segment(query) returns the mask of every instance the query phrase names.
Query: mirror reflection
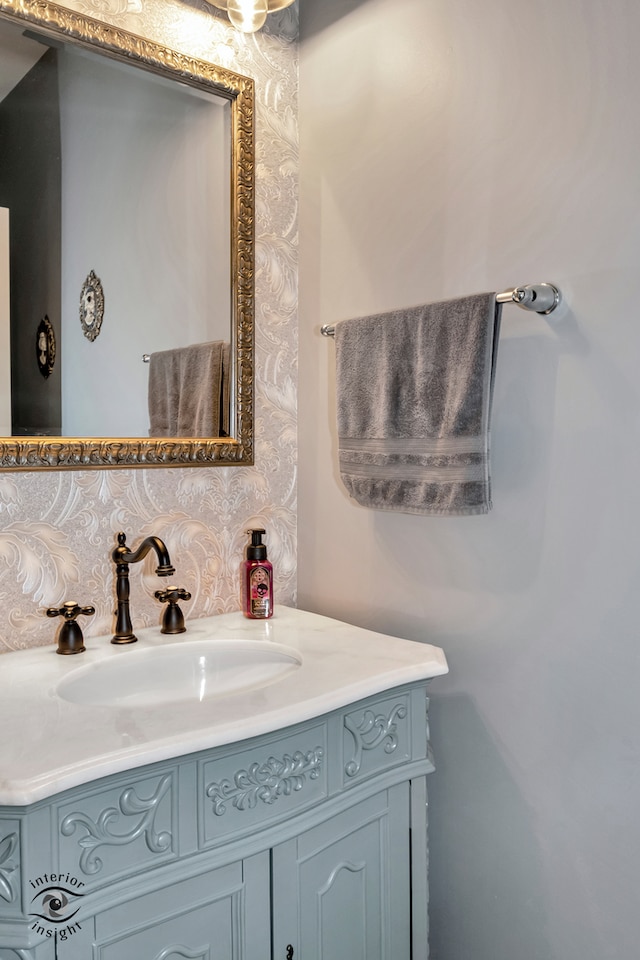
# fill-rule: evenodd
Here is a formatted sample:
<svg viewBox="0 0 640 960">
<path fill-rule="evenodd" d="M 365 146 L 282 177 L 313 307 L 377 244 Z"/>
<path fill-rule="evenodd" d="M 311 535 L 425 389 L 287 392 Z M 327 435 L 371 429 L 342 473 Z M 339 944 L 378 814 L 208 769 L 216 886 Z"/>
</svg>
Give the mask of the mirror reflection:
<svg viewBox="0 0 640 960">
<path fill-rule="evenodd" d="M 232 313 L 230 249 L 231 105 L 229 100 L 54 39 L 12 23 L 0 22 L 0 229 L 10 234 L 0 242 L 0 252 L 8 246 L 10 286 L 9 329 L 11 376 L 0 402 L 0 421 L 7 436 L 218 437 L 229 436 Z M 42 332 L 43 323 L 50 325 L 55 341 L 52 349 Z M 51 352 L 42 359 L 45 341 Z"/>
<path fill-rule="evenodd" d="M 45 0 L 1 0 L 0 29 L 9 40 L 0 51 L 1 77 L 9 61 L 20 60 L 17 80 L 12 73 L 0 95 L 0 112 L 17 89 L 36 84 L 39 122 L 29 118 L 36 144 L 8 163 L 18 180 L 4 174 L 0 200 L 0 386 L 11 381 L 16 389 L 0 396 L 0 469 L 162 466 L 247 465 L 253 464 L 255 203 L 254 80 L 207 61 L 202 61 Z M 23 134 L 14 109 L 0 147 Z M 45 388 L 57 382 L 57 399 L 42 401 Z M 207 389 L 196 393 L 207 369 Z M 192 409 L 183 409 L 181 400 L 188 394 Z M 95 59 L 99 79 L 87 65 Z M 19 199 L 4 195 L 15 187 Z M 15 410 L 19 393 L 24 409 Z M 20 216 L 22 203 L 31 211 Z M 158 395 L 170 405 L 156 404 Z M 27 318 L 20 325 L 11 316 Z"/>
</svg>

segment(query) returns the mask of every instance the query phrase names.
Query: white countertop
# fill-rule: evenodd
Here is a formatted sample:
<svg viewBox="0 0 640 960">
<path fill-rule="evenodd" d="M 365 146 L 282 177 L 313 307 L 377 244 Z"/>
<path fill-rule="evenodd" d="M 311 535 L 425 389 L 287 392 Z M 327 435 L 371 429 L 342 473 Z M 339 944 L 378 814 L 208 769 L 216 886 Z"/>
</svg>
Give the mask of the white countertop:
<svg viewBox="0 0 640 960">
<path fill-rule="evenodd" d="M 135 645 L 115 646 L 108 637 L 85 639 L 86 653 L 74 656 L 57 656 L 54 646 L 0 656 L 0 805 L 27 805 L 74 786 L 118 772 L 281 729 L 402 684 L 445 674 L 449 670 L 441 648 L 392 637 L 298 610 L 277 606 L 272 620 L 248 621 L 240 612 L 187 622 L 187 632 L 178 636 L 161 636 L 159 627 L 140 629 Z M 153 705 L 96 706 L 68 702 L 56 694 L 56 686 L 76 669 L 130 655 L 133 650 L 211 639 L 267 641 L 295 649 L 302 665 L 268 686 L 224 695 L 213 700 Z"/>
</svg>

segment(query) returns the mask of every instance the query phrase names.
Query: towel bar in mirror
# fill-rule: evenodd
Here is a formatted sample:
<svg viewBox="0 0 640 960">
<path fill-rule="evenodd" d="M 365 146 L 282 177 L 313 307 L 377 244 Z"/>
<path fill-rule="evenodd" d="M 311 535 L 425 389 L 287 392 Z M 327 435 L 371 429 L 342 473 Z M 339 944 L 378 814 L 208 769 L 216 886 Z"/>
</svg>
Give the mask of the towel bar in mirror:
<svg viewBox="0 0 640 960">
<path fill-rule="evenodd" d="M 217 65 L 193 58 L 45 0 L 0 0 L 0 356 L 12 356 L 0 379 L 0 469 L 65 468 L 252 464 L 253 460 L 254 341 L 254 81 Z M 211 420 L 229 425 L 200 435 L 150 436 L 147 394 L 151 364 L 141 364 L 140 355 L 177 351 L 197 343 L 230 343 L 223 417 Z M 12 162 L 8 145 L 21 137 L 21 157 Z"/>
</svg>

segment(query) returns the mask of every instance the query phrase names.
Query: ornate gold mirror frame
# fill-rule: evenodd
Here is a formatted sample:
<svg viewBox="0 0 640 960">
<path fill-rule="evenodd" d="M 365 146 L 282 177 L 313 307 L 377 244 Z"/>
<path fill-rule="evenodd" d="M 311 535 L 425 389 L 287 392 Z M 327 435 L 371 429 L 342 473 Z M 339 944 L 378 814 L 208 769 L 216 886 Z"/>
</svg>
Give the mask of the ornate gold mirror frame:
<svg viewBox="0 0 640 960">
<path fill-rule="evenodd" d="M 228 465 L 249 465 L 253 463 L 254 341 L 254 80 L 218 66 L 190 57 L 117 28 L 43 0 L 0 0 L 0 17 L 36 29 L 40 32 L 95 49 L 115 59 L 134 64 L 226 98 L 231 103 L 231 269 L 232 297 L 231 336 L 233 363 L 233 384 L 230 421 L 232 438 L 100 438 L 32 437 L 0 438 L 0 469 L 64 468 L 72 469 L 126 467 Z"/>
</svg>

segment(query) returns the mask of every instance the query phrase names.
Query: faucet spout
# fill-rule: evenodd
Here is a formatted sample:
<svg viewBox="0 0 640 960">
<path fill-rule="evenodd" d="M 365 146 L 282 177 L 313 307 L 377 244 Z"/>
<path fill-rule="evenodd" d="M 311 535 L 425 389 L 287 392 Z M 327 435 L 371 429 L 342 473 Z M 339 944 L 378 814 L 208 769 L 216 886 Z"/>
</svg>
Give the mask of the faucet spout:
<svg viewBox="0 0 640 960">
<path fill-rule="evenodd" d="M 117 598 L 116 627 L 111 642 L 117 644 L 133 643 L 137 640 L 133 630 L 129 606 L 130 587 L 129 578 L 129 564 L 139 562 L 153 549 L 158 559 L 158 565 L 155 572 L 159 577 L 168 577 L 175 573 L 175 569 L 172 564 L 165 544 L 159 537 L 149 536 L 143 540 L 135 551 L 130 551 L 126 544 L 126 535 L 121 531 L 117 536 L 118 544 L 112 552 L 112 558 L 116 566 L 116 594 Z"/>
<path fill-rule="evenodd" d="M 169 576 L 175 573 L 175 569 L 172 565 L 166 545 L 159 537 L 151 536 L 146 537 L 134 552 L 128 550 L 126 546 L 126 538 L 124 533 L 118 533 L 118 546 L 114 550 L 112 554 L 114 562 L 131 564 L 143 560 L 151 549 L 155 550 L 159 565 L 156 569 L 156 574 L 162 577 Z"/>
</svg>

